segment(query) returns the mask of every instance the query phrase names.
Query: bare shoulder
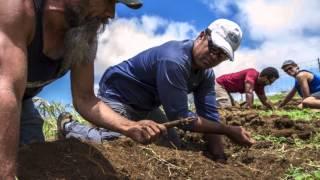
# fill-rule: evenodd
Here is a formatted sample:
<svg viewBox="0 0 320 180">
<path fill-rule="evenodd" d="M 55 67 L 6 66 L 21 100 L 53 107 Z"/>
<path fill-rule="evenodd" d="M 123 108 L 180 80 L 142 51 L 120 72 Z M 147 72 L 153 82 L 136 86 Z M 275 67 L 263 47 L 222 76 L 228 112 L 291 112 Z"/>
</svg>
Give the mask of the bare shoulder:
<svg viewBox="0 0 320 180">
<path fill-rule="evenodd" d="M 35 16 L 34 9 L 33 0 L 0 0 L 0 5 L 1 3 L 0 10 L 0 30 L 1 34 L 7 36 L 13 40 L 13 41 L 17 40 L 18 41 L 25 41 L 27 44 L 33 35 L 34 26 L 35 22 Z"/>
<path fill-rule="evenodd" d="M 296 77 L 298 80 L 308 80 L 313 78 L 313 74 L 309 72 L 305 71 L 301 71 L 303 72 L 298 73 Z"/>
</svg>

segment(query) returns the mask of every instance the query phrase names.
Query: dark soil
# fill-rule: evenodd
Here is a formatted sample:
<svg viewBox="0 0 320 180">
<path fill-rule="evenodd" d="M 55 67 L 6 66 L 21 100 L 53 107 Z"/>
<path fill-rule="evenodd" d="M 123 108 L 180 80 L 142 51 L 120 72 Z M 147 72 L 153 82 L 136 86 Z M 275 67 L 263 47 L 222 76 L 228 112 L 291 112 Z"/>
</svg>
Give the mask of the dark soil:
<svg viewBox="0 0 320 180">
<path fill-rule="evenodd" d="M 315 133 L 319 133 L 319 121 L 309 122 L 297 121 L 292 121 L 285 117 L 274 116 L 268 117 L 260 117 L 255 111 L 249 110 L 241 110 L 236 108 L 232 108 L 227 110 L 221 110 L 222 122 L 231 125 L 242 125 L 252 133 L 264 135 L 271 135 L 279 137 L 283 137 L 288 140 L 281 144 L 276 144 L 270 141 L 259 141 L 250 148 L 243 148 L 235 145 L 225 138 L 226 152 L 228 159 L 225 164 L 214 162 L 207 155 L 205 143 L 200 134 L 180 131 L 183 146 L 179 148 L 164 144 L 160 142 L 146 146 L 138 144 L 127 138 L 121 138 L 113 141 L 107 142 L 102 145 L 96 144 L 84 143 L 74 139 L 36 144 L 21 147 L 19 152 L 18 169 L 19 179 L 26 180 L 34 180 L 43 179 L 54 180 L 58 179 L 69 180 L 94 179 L 92 180 L 109 179 L 231 179 L 235 179 L 239 180 L 246 179 L 278 179 L 284 175 L 290 165 L 297 166 L 302 166 L 311 161 L 320 162 L 320 152 L 314 148 L 307 147 L 300 149 L 294 147 L 291 142 L 296 138 L 308 141 Z"/>
</svg>

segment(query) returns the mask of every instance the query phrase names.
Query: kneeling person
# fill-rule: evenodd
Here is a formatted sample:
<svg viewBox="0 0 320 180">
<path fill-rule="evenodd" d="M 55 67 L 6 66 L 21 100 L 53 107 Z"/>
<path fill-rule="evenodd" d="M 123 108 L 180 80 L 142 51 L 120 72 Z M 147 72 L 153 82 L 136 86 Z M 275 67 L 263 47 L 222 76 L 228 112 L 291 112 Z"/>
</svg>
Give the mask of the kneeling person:
<svg viewBox="0 0 320 180">
<path fill-rule="evenodd" d="M 216 79 L 216 87 L 215 85 L 216 90 L 217 102 L 218 106 L 223 107 L 228 107 L 234 105 L 233 99 L 230 93 L 245 93 L 246 97 L 246 102 L 245 107 L 252 108 L 253 104 L 254 96 L 253 92 L 255 92 L 263 105 L 270 109 L 273 109 L 272 103 L 268 101 L 264 91 L 264 87 L 272 84 L 275 80 L 279 78 L 278 71 L 272 67 L 268 67 L 264 69 L 260 73 L 256 70 L 252 68 L 246 69 L 235 73 L 227 74 L 221 76 Z"/>
<path fill-rule="evenodd" d="M 226 135 L 240 145 L 249 146 L 255 141 L 250 138 L 250 134 L 241 127 L 235 126 L 226 126 L 219 123 L 219 115 L 216 106 L 213 78 L 215 74 L 211 68 L 228 59 L 233 60 L 235 50 L 239 47 L 242 35 L 240 27 L 232 21 L 221 19 L 215 21 L 204 31 L 200 33 L 196 40 L 170 41 L 159 46 L 148 49 L 144 51 L 132 58 L 106 70 L 99 84 L 99 90 L 98 94 L 99 98 L 119 113 L 134 120 L 140 120 L 145 118 L 152 112 L 157 112 L 157 115 L 161 114 L 159 108 L 161 104 L 169 121 L 182 118 L 197 117 L 195 121 L 190 125 L 182 127 L 186 130 L 204 133 L 205 137 L 208 142 L 209 152 L 219 158 L 223 158 L 224 153 L 221 135 Z M 193 92 L 196 112 L 193 112 L 188 109 L 188 94 Z M 145 132 L 157 133 L 151 128 L 147 128 Z"/>
<path fill-rule="evenodd" d="M 303 98 L 302 102 L 299 106 L 300 108 L 304 108 L 304 107 L 320 109 L 320 74 L 318 74 L 305 70 L 300 70 L 298 65 L 292 60 L 287 60 L 282 64 L 282 69 L 290 76 L 294 78 L 295 78 L 295 85 L 287 95 L 283 101 L 279 104 L 279 107 L 281 107 L 288 103 L 294 96 L 297 92 Z"/>
</svg>

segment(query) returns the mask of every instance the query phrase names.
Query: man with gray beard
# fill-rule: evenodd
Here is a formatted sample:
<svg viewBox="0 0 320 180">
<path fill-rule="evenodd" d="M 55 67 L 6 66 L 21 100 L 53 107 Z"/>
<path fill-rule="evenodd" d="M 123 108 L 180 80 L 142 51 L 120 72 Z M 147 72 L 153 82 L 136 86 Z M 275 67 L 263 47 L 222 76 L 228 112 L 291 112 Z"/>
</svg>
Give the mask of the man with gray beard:
<svg viewBox="0 0 320 180">
<path fill-rule="evenodd" d="M 94 68 L 93 61 L 95 57 L 97 46 L 97 33 L 100 27 L 110 18 L 114 18 L 115 5 L 118 1 L 132 8 L 139 8 L 143 4 L 138 0 L 12 0 L 0 0 L 0 99 L 0 179 L 15 179 L 16 171 L 16 158 L 19 144 L 28 144 L 32 142 L 44 141 L 42 130 L 42 120 L 31 99 L 46 85 L 61 77 L 70 70 L 73 102 L 76 109 L 84 118 L 99 126 L 117 131 L 141 143 L 148 143 L 155 139 L 161 134 L 166 132 L 166 128 L 162 125 L 146 120 L 137 122 L 131 121 L 117 114 L 96 97 L 93 90 Z"/>
</svg>

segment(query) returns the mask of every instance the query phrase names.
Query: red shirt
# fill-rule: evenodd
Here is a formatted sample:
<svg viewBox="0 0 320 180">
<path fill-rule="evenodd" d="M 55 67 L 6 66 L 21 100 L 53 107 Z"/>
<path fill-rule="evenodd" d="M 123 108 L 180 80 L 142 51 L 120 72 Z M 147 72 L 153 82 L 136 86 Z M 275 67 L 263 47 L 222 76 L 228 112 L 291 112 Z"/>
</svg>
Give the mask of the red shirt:
<svg viewBox="0 0 320 180">
<path fill-rule="evenodd" d="M 238 93 L 245 93 L 245 83 L 247 82 L 251 84 L 254 88 L 255 93 L 261 95 L 265 93 L 264 90 L 264 86 L 257 83 L 257 80 L 259 76 L 259 72 L 256 70 L 252 68 L 250 68 L 235 73 L 227 74 L 221 76 L 216 79 L 217 83 L 218 83 L 225 88 L 228 92 L 233 93 L 237 92 Z"/>
</svg>

